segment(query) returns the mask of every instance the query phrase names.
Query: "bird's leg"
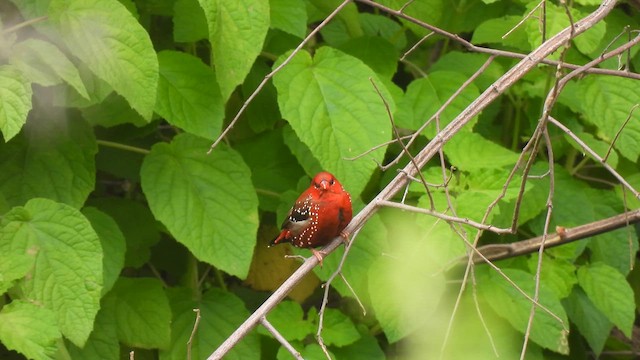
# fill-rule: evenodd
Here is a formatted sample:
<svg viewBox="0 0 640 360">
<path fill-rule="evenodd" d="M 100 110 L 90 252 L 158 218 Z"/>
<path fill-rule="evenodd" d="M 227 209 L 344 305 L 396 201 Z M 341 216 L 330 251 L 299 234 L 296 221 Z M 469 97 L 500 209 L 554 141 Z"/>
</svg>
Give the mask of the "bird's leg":
<svg viewBox="0 0 640 360">
<path fill-rule="evenodd" d="M 318 259 L 320 266 L 321 268 L 323 264 L 323 257 L 327 255 L 324 251 L 313 249 L 315 248 L 311 248 L 311 250 L 314 256 Z"/>
<path fill-rule="evenodd" d="M 349 244 L 349 240 L 350 234 L 344 230 L 340 232 L 340 236 L 342 239 L 345 246 Z"/>
</svg>

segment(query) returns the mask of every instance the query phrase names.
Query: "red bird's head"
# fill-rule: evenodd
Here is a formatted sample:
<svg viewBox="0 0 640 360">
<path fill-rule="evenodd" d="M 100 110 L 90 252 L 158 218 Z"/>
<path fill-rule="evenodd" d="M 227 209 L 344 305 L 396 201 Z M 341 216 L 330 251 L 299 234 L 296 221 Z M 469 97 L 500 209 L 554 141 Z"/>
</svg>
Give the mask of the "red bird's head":
<svg viewBox="0 0 640 360">
<path fill-rule="evenodd" d="M 331 173 L 325 172 L 319 172 L 313 179 L 311 183 L 312 187 L 321 192 L 329 191 L 336 193 L 343 191 L 341 184 L 338 181 Z"/>
</svg>

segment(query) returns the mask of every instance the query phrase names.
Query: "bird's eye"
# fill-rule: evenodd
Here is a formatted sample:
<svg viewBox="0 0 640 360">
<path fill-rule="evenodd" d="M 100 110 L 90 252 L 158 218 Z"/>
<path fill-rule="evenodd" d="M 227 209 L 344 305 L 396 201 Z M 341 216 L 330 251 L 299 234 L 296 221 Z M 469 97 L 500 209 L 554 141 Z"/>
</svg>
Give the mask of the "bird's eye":
<svg viewBox="0 0 640 360">
<path fill-rule="evenodd" d="M 330 181 L 330 185 L 334 185 L 335 181 L 336 180 L 332 179 Z"/>
</svg>

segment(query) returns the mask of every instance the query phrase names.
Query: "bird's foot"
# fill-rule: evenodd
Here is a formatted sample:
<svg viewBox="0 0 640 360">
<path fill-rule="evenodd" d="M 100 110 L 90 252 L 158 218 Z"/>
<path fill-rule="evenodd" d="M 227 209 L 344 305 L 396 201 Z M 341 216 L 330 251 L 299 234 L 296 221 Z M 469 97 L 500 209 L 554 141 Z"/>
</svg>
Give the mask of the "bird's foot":
<svg viewBox="0 0 640 360">
<path fill-rule="evenodd" d="M 349 239 L 350 235 L 349 233 L 345 231 L 341 231 L 340 236 L 342 239 L 345 246 L 349 244 L 350 240 Z"/>
<path fill-rule="evenodd" d="M 314 256 L 318 259 L 320 266 L 321 268 L 323 264 L 323 257 L 327 255 L 324 251 L 311 248 L 311 250 Z"/>
</svg>

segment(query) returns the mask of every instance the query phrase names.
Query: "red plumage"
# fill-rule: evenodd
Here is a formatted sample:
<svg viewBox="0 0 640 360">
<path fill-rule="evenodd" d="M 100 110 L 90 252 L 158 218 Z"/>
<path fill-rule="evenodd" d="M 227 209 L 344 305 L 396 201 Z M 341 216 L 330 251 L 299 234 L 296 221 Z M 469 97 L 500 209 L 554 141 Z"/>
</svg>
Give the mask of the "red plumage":
<svg viewBox="0 0 640 360">
<path fill-rule="evenodd" d="M 280 234 L 272 241 L 271 245 L 287 242 L 291 242 L 295 247 L 310 248 L 316 257 L 322 262 L 322 256 L 313 248 L 325 245 L 338 235 L 344 236 L 345 240 L 349 237 L 342 232 L 352 218 L 352 209 L 351 198 L 349 194 L 332 174 L 325 172 L 320 172 L 313 179 L 308 189 L 300 195 L 282 225 Z"/>
</svg>

